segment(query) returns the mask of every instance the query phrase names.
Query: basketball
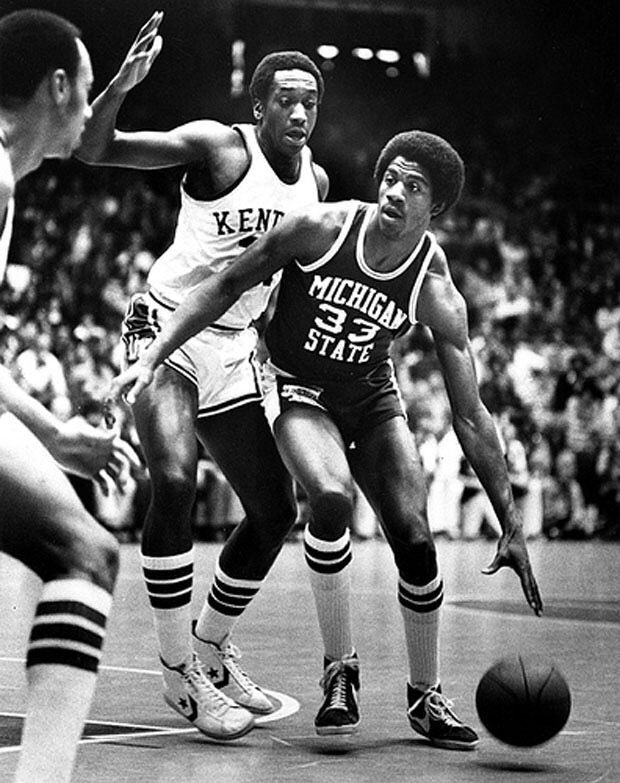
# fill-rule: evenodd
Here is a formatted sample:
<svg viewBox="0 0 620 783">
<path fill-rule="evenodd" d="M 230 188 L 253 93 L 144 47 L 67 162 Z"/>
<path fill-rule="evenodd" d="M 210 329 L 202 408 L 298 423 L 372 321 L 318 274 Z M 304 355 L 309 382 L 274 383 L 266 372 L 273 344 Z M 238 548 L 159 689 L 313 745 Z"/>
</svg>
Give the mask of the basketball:
<svg viewBox="0 0 620 783">
<path fill-rule="evenodd" d="M 482 724 L 497 739 L 512 746 L 530 747 L 547 742 L 563 728 L 568 719 L 571 707 L 571 695 L 565 678 L 552 662 L 530 656 L 515 655 L 499 660 L 485 672 L 478 684 L 475 697 L 477 711 Z"/>
</svg>

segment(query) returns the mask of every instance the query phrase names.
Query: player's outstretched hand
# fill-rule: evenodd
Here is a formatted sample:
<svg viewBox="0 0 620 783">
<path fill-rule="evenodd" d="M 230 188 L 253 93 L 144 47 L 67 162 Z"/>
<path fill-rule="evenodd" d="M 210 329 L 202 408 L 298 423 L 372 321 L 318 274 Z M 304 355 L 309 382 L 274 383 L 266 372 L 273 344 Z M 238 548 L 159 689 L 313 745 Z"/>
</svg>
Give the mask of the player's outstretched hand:
<svg viewBox="0 0 620 783">
<path fill-rule="evenodd" d="M 145 78 L 149 72 L 154 61 L 161 51 L 163 43 L 162 37 L 158 33 L 164 15 L 162 11 L 156 11 L 142 27 L 127 54 L 118 72 L 113 81 L 116 87 L 123 92 L 128 92 Z"/>
<path fill-rule="evenodd" d="M 130 405 L 134 404 L 137 398 L 140 394 L 152 381 L 154 376 L 154 371 L 139 362 L 136 362 L 121 372 L 111 382 L 108 392 L 108 401 L 118 401 L 122 399 Z"/>
<path fill-rule="evenodd" d="M 519 578 L 527 601 L 536 615 L 541 616 L 543 609 L 543 605 L 538 586 L 532 570 L 526 545 L 521 525 L 516 525 L 503 532 L 499 540 L 496 553 L 492 562 L 481 572 L 490 576 L 503 567 L 508 567 L 514 570 Z"/>
<path fill-rule="evenodd" d="M 63 468 L 70 472 L 83 477 L 94 479 L 105 494 L 109 494 L 111 482 L 121 488 L 125 484 L 129 466 L 140 467 L 140 461 L 132 447 L 120 438 L 118 432 L 114 430 L 105 431 L 90 425 L 83 419 L 77 417 L 63 423 L 53 449 L 53 456 Z"/>
</svg>

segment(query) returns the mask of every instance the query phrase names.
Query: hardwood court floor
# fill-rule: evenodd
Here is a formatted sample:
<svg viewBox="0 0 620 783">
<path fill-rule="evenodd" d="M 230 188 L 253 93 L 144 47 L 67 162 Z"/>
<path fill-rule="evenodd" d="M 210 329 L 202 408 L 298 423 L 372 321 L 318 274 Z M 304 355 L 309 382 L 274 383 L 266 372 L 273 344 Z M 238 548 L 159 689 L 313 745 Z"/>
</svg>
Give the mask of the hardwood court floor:
<svg viewBox="0 0 620 783">
<path fill-rule="evenodd" d="M 164 705 L 152 626 L 140 574 L 137 546 L 123 545 L 121 574 L 99 684 L 73 779 L 82 783 L 355 783 L 405 783 L 615 783 L 620 780 L 618 685 L 620 681 L 620 548 L 616 543 L 532 541 L 530 551 L 546 606 L 545 616 L 538 620 L 527 608 L 514 575 L 508 572 L 485 578 L 479 571 L 491 558 L 495 545 L 483 542 L 439 542 L 439 555 L 447 587 L 441 646 L 443 688 L 458 712 L 480 731 L 482 741 L 477 752 L 452 752 L 432 748 L 410 731 L 405 716 L 405 657 L 401 620 L 395 596 L 395 573 L 388 548 L 382 540 L 354 544 L 354 616 L 357 648 L 362 662 L 362 725 L 352 738 L 318 738 L 313 731 L 313 718 L 320 699 L 319 681 L 322 656 L 314 610 L 300 543 L 287 544 L 264 588 L 240 622 L 234 639 L 245 653 L 242 664 L 260 684 L 283 695 L 283 719 L 261 725 L 241 740 L 226 745 L 208 741 Z M 556 662 L 571 686 L 574 707 L 565 730 L 548 744 L 523 751 L 500 744 L 482 729 L 475 713 L 474 691 L 481 674 L 497 658 L 515 651 L 540 654 Z M 34 579 L 14 561 L 2 556 L 0 572 L 0 781 L 11 780 L 24 705 L 23 659 L 28 612 L 32 611 Z M 196 594 L 201 596 L 211 576 L 220 545 L 197 545 Z"/>
</svg>

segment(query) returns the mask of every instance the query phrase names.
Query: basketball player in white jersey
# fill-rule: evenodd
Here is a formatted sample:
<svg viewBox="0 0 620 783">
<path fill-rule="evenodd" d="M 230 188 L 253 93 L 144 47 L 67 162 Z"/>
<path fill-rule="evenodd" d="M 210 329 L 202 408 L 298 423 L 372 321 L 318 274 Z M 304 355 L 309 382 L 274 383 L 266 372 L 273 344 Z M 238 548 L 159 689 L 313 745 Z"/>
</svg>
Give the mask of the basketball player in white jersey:
<svg viewBox="0 0 620 783">
<path fill-rule="evenodd" d="M 142 537 L 143 570 L 158 639 L 167 703 L 209 736 L 227 740 L 241 736 L 253 726 L 253 715 L 273 712 L 274 705 L 238 666 L 239 650 L 231 643 L 232 628 L 259 589 L 297 516 L 291 481 L 279 457 L 263 411 L 259 371 L 254 359 L 258 336 L 252 324 L 264 312 L 279 276 L 273 275 L 259 282 L 214 323 L 174 353 L 158 371 L 155 383 L 132 410 L 152 480 L 152 498 Z M 77 157 L 88 163 L 140 168 L 185 165 L 178 222 L 172 246 L 156 261 L 148 277 L 149 290 L 130 301 L 123 328 L 126 362 L 135 362 L 179 304 L 205 279 L 222 272 L 255 239 L 272 229 L 290 209 L 314 203 L 327 194 L 327 174 L 313 162 L 307 143 L 313 131 L 323 90 L 322 74 L 311 60 L 300 52 L 278 52 L 264 58 L 254 72 L 250 86 L 255 124 L 225 125 L 214 120 L 195 121 L 166 132 L 125 132 L 115 129 L 117 114 L 128 92 L 145 75 L 134 68 L 130 54 L 107 89 L 97 98 Z M 240 498 L 246 515 L 223 547 L 211 588 L 195 624 L 191 612 L 194 553 L 190 515 L 196 491 L 197 437 L 218 465 Z M 134 51 L 140 51 L 162 20 L 157 13 L 143 31 L 145 43 L 138 39 Z M 219 689 L 214 699 L 211 682 Z"/>
<path fill-rule="evenodd" d="M 92 699 L 118 565 L 117 541 L 85 511 L 63 470 L 105 483 L 119 475 L 124 459 L 139 464 L 134 452 L 112 432 L 101 431 L 84 424 L 60 421 L 13 382 L 8 369 L 0 366 L 0 550 L 21 561 L 41 579 L 42 586 L 26 654 L 27 702 L 20 754 L 15 777 L 16 783 L 63 783 L 70 779 L 77 746 Z M 93 79 L 89 55 L 74 25 L 49 12 L 19 11 L 0 18 L 0 280 L 4 274 L 10 242 L 16 182 L 35 169 L 47 158 L 68 158 L 77 144 L 89 114 L 88 96 Z"/>
<path fill-rule="evenodd" d="M 242 293 L 264 277 L 284 269 L 276 307 L 265 337 L 276 381 L 267 396 L 266 407 L 283 460 L 307 493 L 312 513 L 303 541 L 324 645 L 323 700 L 314 722 L 318 735 L 351 734 L 360 722 L 358 699 L 360 663 L 353 644 L 350 611 L 351 528 L 354 477 L 378 515 L 398 571 L 398 600 L 403 620 L 409 668 L 406 692 L 408 724 L 436 746 L 454 750 L 472 750 L 479 744 L 476 732 L 457 717 L 439 682 L 439 619 L 443 596 L 443 582 L 427 518 L 425 477 L 400 397 L 390 356 L 393 341 L 417 321 L 431 330 L 449 398 L 455 431 L 465 454 L 489 496 L 502 528 L 495 558 L 484 572 L 490 575 L 505 565 L 517 572 L 527 601 L 537 615 L 543 606 L 532 570 L 499 439 L 490 414 L 480 399 L 468 334 L 466 304 L 452 282 L 446 256 L 429 229 L 431 219 L 456 203 L 464 183 L 464 165 L 458 154 L 444 139 L 429 133 L 413 131 L 394 136 L 380 153 L 375 171 L 380 193 L 376 204 L 349 202 L 314 206 L 287 216 L 277 228 L 260 239 L 229 269 L 205 282 L 188 297 L 140 361 L 116 380 L 116 393 L 125 386 L 133 399 L 151 382 L 154 370 L 170 352 L 207 324 L 216 321 Z"/>
</svg>

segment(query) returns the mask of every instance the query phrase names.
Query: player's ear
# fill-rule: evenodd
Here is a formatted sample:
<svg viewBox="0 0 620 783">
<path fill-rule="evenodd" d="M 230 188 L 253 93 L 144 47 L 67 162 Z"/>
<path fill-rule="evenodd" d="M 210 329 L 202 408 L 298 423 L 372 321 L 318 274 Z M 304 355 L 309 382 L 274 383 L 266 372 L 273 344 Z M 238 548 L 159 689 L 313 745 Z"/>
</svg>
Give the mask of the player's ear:
<svg viewBox="0 0 620 783">
<path fill-rule="evenodd" d="M 445 208 L 445 204 L 444 202 L 440 202 L 435 204 L 431 207 L 431 212 L 430 210 L 431 217 L 435 217 L 441 213 L 444 209 Z"/>
<path fill-rule="evenodd" d="M 71 91 L 71 83 L 69 77 L 64 69 L 57 69 L 51 73 L 49 83 L 51 96 L 53 101 L 56 106 L 64 106 L 69 102 Z"/>
<path fill-rule="evenodd" d="M 263 116 L 263 110 L 262 103 L 256 99 L 253 106 L 253 115 L 256 121 L 260 121 Z"/>
</svg>

